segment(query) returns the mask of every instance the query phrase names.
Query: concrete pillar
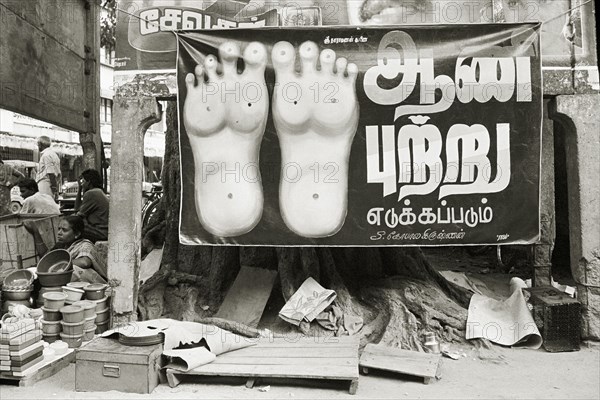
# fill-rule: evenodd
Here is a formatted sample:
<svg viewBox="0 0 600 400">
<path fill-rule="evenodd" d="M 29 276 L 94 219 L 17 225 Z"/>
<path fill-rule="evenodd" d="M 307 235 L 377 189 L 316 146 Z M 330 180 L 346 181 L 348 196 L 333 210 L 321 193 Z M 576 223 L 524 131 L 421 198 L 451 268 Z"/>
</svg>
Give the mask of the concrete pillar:
<svg viewBox="0 0 600 400">
<path fill-rule="evenodd" d="M 87 113 L 84 114 L 88 127 L 87 132 L 80 132 L 79 138 L 83 151 L 83 169 L 91 168 L 101 172 L 101 166 L 102 143 L 100 129 L 100 103 L 101 99 L 100 88 L 100 24 L 96 23 L 99 20 L 101 11 L 100 4 L 98 0 L 88 2 L 86 9 L 86 37 L 85 54 L 86 60 L 84 72 L 86 85 L 85 89 L 86 93 L 86 100 L 88 104 Z"/>
<path fill-rule="evenodd" d="M 551 105 L 550 116 L 565 127 L 565 146 L 567 162 L 570 242 L 570 257 L 573 276 L 578 285 L 578 298 L 582 303 L 583 309 L 582 334 L 583 338 L 600 339 L 600 113 L 600 95 L 595 94 L 581 95 L 565 95 L 557 96 Z"/>
<path fill-rule="evenodd" d="M 533 261 L 534 267 L 533 282 L 533 286 L 549 286 L 551 277 L 551 261 L 555 240 L 555 201 L 554 168 L 554 141 L 553 122 L 548 116 L 548 110 L 549 100 L 545 99 L 544 102 L 543 113 L 541 147 L 541 168 L 540 172 L 541 194 L 540 214 L 541 220 L 541 234 L 539 242 L 533 246 Z"/>
<path fill-rule="evenodd" d="M 108 268 L 109 283 L 113 286 L 112 305 L 112 316 L 113 326 L 135 320 L 139 285 L 139 269 L 141 261 L 141 232 L 142 218 L 141 214 L 142 200 L 144 134 L 149 126 L 161 120 L 161 110 L 155 98 L 150 96 L 129 97 L 117 95 L 113 102 L 113 116 L 111 154 L 109 231 Z"/>
</svg>

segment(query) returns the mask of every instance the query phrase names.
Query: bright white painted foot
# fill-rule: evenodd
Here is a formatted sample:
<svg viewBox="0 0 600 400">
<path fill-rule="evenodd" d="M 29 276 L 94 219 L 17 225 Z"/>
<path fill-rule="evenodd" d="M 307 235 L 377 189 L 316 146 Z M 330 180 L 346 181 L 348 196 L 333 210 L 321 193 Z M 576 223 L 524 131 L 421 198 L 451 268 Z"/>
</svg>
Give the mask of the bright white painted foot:
<svg viewBox="0 0 600 400">
<path fill-rule="evenodd" d="M 211 54 L 206 58 L 203 66 L 197 65 L 195 73 L 186 75 L 187 94 L 183 110 L 183 120 L 193 152 L 195 167 L 195 201 L 197 214 L 203 227 L 212 234 L 223 237 L 237 236 L 248 232 L 254 228 L 261 218 L 263 206 L 263 195 L 258 164 L 260 146 L 267 120 L 269 101 L 264 77 L 267 55 L 266 47 L 257 41 L 246 45 L 243 56 L 245 67 L 242 73 L 237 72 L 237 63 L 241 52 L 237 43 L 227 42 L 219 47 L 222 73 L 218 73 L 218 59 Z"/>
<path fill-rule="evenodd" d="M 347 212 L 348 165 L 351 146 L 358 124 L 359 108 L 355 92 L 355 85 L 358 69 L 355 64 L 347 64 L 346 58 L 337 58 L 334 50 L 326 49 L 319 53 L 319 47 L 313 42 L 305 42 L 300 46 L 301 70 L 300 75 L 294 70 L 296 51 L 289 42 L 279 42 L 273 47 L 271 55 L 276 76 L 276 83 L 272 105 L 274 123 L 280 143 L 282 155 L 282 173 L 280 185 L 280 205 L 282 216 L 287 226 L 298 235 L 315 238 L 331 236 L 338 232 L 343 225 Z M 320 70 L 316 67 L 319 60 Z"/>
</svg>

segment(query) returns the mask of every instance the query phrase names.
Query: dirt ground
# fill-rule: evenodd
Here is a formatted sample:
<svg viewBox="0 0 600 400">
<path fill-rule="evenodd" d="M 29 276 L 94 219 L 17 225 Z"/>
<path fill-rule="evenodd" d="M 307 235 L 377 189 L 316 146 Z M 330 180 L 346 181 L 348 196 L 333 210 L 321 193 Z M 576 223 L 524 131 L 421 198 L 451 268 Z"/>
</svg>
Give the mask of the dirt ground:
<svg viewBox="0 0 600 400">
<path fill-rule="evenodd" d="M 462 348 L 468 356 L 455 361 L 447 358 L 443 359 L 441 379 L 428 385 L 410 377 L 372 371 L 368 376 L 361 375 L 356 395 L 349 395 L 345 384 L 336 383 L 297 381 L 260 382 L 252 389 L 246 389 L 242 380 L 217 380 L 198 376 L 194 382 L 185 382 L 172 389 L 167 385 L 160 385 L 149 395 L 128 394 L 115 391 L 101 392 L 75 392 L 75 363 L 55 375 L 29 388 L 0 385 L 0 399 L 161 399 L 186 399 L 190 398 L 225 399 L 430 399 L 600 399 L 600 345 L 584 346 L 579 352 L 549 353 L 542 350 L 510 349 L 495 346 L 483 360 L 475 349 L 466 347 Z M 268 391 L 261 391 L 266 385 L 270 385 Z M 455 346 L 453 350 L 462 350 Z"/>
<path fill-rule="evenodd" d="M 441 379 L 426 386 L 417 378 L 371 370 L 369 376 L 361 375 L 356 395 L 348 395 L 348 384 L 322 381 L 258 381 L 253 389 L 246 388 L 242 379 L 224 379 L 200 377 L 187 381 L 172 389 L 166 384 L 160 385 L 149 395 L 128 394 L 115 391 L 101 392 L 75 392 L 75 363 L 55 375 L 28 388 L 21 388 L 13 386 L 0 386 L 0 400 L 19 399 L 197 399 L 442 399 L 600 399 L 600 343 L 583 343 L 581 350 L 576 352 L 550 353 L 542 349 L 533 350 L 493 346 L 491 350 L 478 350 L 468 345 L 450 345 L 449 350 L 467 355 L 457 360 L 442 358 Z M 451 270 L 465 273 L 482 292 L 492 297 L 502 298 L 509 294 L 508 284 L 512 275 L 528 279 L 529 272 L 527 268 L 508 274 L 494 266 L 494 253 L 473 257 L 465 257 L 462 249 L 452 250 L 427 249 L 426 254 L 438 270 Z"/>
</svg>

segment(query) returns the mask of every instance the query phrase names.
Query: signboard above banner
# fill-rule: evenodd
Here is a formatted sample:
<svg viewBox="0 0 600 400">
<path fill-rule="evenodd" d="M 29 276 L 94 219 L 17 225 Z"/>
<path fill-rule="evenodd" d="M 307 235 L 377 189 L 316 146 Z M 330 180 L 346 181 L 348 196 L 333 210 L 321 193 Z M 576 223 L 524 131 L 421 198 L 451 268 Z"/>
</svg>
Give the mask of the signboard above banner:
<svg viewBox="0 0 600 400">
<path fill-rule="evenodd" d="M 361 27 L 265 28 L 179 32 L 177 74 L 182 185 L 180 239 L 183 244 L 216 244 L 302 246 L 398 246 L 535 243 L 539 235 L 540 149 L 542 110 L 540 23 L 522 24 Z"/>
<path fill-rule="evenodd" d="M 125 3 L 127 10 L 118 9 L 119 16 L 116 35 L 118 44 L 116 51 L 115 69 L 119 71 L 140 70 L 175 70 L 177 42 L 173 32 L 179 30 L 242 28 L 277 26 L 279 21 L 278 11 L 274 9 L 263 12 L 264 7 L 258 7 L 256 2 L 245 0 L 236 1 L 230 0 L 223 0 L 212 2 L 195 1 L 149 0 L 145 1 L 136 1 Z"/>
<path fill-rule="evenodd" d="M 599 86 L 594 28 L 594 4 L 580 0 L 532 0 L 528 2 L 488 0 L 457 2 L 445 0 L 386 1 L 374 0 L 317 0 L 311 1 L 213 0 L 129 0 L 118 2 L 118 22 L 116 28 L 116 52 L 114 82 L 117 94 L 125 96 L 140 92 L 164 99 L 176 97 L 175 71 L 176 65 L 176 42 L 172 31 L 200 29 L 283 26 L 409 26 L 425 24 L 439 24 L 526 23 L 544 21 L 540 49 L 542 56 L 546 94 L 572 93 L 582 89 L 582 84 L 596 91 Z M 574 64 L 577 72 L 574 76 L 570 71 Z"/>
</svg>

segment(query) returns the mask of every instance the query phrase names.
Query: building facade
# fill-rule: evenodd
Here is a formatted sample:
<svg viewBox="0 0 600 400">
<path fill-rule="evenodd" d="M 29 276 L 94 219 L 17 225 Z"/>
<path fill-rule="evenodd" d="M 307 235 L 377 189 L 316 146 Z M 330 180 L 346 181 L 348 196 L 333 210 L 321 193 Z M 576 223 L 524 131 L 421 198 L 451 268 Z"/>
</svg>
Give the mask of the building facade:
<svg viewBox="0 0 600 400">
<path fill-rule="evenodd" d="M 62 177 L 65 182 L 76 180 L 83 168 L 83 150 L 79 141 L 79 133 L 62 128 L 30 117 L 0 108 L 0 153 L 3 160 L 20 160 L 37 162 L 39 158 L 39 152 L 37 148 L 37 137 L 46 136 L 52 139 L 54 148 L 59 155 L 61 162 Z M 101 97 L 99 106 L 100 128 L 100 133 L 106 160 L 110 160 L 111 136 L 112 132 L 113 86 L 113 66 L 114 54 L 101 49 L 101 65 L 100 69 Z M 152 126 L 147 132 L 144 148 L 144 162 L 147 169 L 146 178 L 151 182 L 160 179 L 164 149 L 164 137 L 165 127 L 163 121 Z"/>
</svg>

